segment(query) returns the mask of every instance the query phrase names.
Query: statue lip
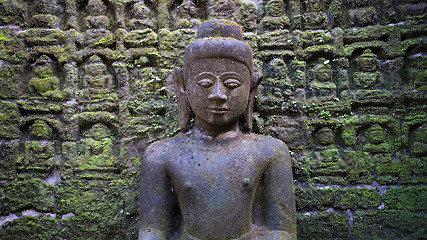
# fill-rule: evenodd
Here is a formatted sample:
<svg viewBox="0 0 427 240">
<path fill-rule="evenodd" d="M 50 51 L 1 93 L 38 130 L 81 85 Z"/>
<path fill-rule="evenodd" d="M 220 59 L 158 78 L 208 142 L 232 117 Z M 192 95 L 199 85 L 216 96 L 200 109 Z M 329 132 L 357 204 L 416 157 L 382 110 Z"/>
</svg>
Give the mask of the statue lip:
<svg viewBox="0 0 427 240">
<path fill-rule="evenodd" d="M 213 113 L 224 114 L 226 113 L 231 109 L 227 108 L 211 107 L 210 107 L 206 108 L 211 112 Z"/>
</svg>

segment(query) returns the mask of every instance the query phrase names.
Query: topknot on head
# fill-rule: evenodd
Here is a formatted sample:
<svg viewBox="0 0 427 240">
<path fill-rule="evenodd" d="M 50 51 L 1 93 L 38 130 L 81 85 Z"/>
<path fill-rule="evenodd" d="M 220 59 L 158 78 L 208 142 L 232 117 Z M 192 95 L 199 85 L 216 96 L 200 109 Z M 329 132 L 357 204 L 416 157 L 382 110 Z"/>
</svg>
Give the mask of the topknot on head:
<svg viewBox="0 0 427 240">
<path fill-rule="evenodd" d="M 196 39 L 209 38 L 230 38 L 235 39 L 241 41 L 243 41 L 243 35 L 241 26 L 239 25 L 235 22 L 230 20 L 220 19 L 214 19 L 203 22 L 198 31 Z"/>
</svg>

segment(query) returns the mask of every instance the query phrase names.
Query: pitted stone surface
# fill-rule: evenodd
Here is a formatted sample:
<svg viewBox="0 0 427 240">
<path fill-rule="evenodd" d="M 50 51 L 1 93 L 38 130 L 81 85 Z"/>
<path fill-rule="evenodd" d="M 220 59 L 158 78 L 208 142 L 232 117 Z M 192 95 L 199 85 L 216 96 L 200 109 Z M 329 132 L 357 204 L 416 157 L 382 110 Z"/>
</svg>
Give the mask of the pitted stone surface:
<svg viewBox="0 0 427 240">
<path fill-rule="evenodd" d="M 249 43 L 254 53 L 254 66 L 263 76 L 255 102 L 253 132 L 279 138 L 287 144 L 291 152 L 295 184 L 299 239 L 364 239 L 374 236 L 386 239 L 422 239 L 426 234 L 425 195 L 426 173 L 426 88 L 425 15 L 426 3 L 420 0 L 402 1 L 342 1 L 338 0 L 282 1 L 229 1 L 219 0 L 197 1 L 154 1 L 68 0 L 5 0 L 0 2 L 0 199 L 0 239 L 32 238 L 53 239 L 137 239 L 137 187 L 142 151 L 152 142 L 173 136 L 179 131 L 178 114 L 171 75 L 175 67 L 182 67 L 186 46 L 196 39 L 196 30 L 203 21 L 214 18 L 232 19 L 242 26 L 244 40 Z M 26 210 L 33 210 L 44 214 L 38 216 L 22 215 Z M 238 184 L 243 187 L 243 178 Z"/>
</svg>

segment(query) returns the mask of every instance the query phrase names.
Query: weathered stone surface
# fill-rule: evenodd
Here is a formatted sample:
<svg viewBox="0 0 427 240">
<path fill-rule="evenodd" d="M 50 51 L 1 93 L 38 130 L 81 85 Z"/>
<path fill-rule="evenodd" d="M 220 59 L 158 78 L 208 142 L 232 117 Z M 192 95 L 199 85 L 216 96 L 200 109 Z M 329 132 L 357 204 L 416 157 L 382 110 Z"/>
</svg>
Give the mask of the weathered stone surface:
<svg viewBox="0 0 427 240">
<path fill-rule="evenodd" d="M 0 183 L 1 185 L 0 199 L 2 203 L 1 215 L 5 216 L 15 212 L 30 209 L 34 209 L 40 211 L 48 212 L 52 212 L 55 204 L 54 187 L 50 185 L 45 181 L 40 179 L 17 179 L 13 181 L 8 181 Z"/>
<path fill-rule="evenodd" d="M 348 226 L 349 216 L 332 213 L 321 213 L 319 214 L 299 215 L 297 219 L 298 223 L 298 238 L 301 239 L 339 239 L 347 239 L 350 237 L 348 231 Z"/>
<path fill-rule="evenodd" d="M 391 209 L 420 212 L 427 209 L 427 204 L 425 200 L 427 196 L 427 191 L 426 187 L 392 187 L 385 193 L 384 197 L 384 201 L 386 208 Z"/>
<path fill-rule="evenodd" d="M 247 1 L 235 0 L 196 1 L 76 0 L 0 0 L 0 185 L 0 239 L 135 239 L 137 230 L 137 209 L 135 192 L 142 151 L 152 142 L 173 136 L 179 131 L 177 101 L 170 76 L 175 67 L 182 67 L 185 46 L 195 39 L 196 31 L 202 21 L 217 17 L 235 20 L 242 26 L 244 40 L 253 48 L 255 70 L 263 74 L 254 110 L 254 131 L 282 139 L 289 145 L 292 156 L 294 178 L 298 184 L 299 239 L 423 239 L 425 226 L 424 186 L 427 182 L 426 101 L 426 3 L 421 0 L 392 1 L 290 0 Z M 125 198 L 129 199 L 119 207 L 114 205 Z"/>
<path fill-rule="evenodd" d="M 426 215 L 422 213 L 414 213 L 405 211 L 391 210 L 378 210 L 371 212 L 356 212 L 353 218 L 354 224 L 352 231 L 353 235 L 356 239 L 422 239 L 426 233 Z"/>
<path fill-rule="evenodd" d="M 337 188 L 332 188 L 320 189 L 311 187 L 306 189 L 300 187 L 296 187 L 297 209 L 301 211 L 319 211 L 326 210 L 330 208 L 346 210 L 347 209 L 373 209 L 377 207 L 381 204 L 381 197 L 379 193 L 373 189 L 361 188 L 356 189 L 354 188 L 347 189 Z"/>
</svg>

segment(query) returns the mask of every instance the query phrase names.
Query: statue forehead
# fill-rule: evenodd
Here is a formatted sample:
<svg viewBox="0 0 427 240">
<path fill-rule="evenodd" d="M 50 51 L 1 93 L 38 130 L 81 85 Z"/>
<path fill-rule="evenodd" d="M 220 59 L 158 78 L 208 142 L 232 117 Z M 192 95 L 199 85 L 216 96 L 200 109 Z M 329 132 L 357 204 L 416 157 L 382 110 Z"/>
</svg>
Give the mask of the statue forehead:
<svg viewBox="0 0 427 240">
<path fill-rule="evenodd" d="M 196 72 L 210 72 L 214 73 L 227 72 L 236 72 L 240 74 L 250 74 L 250 69 L 248 69 L 247 65 L 235 59 L 230 58 L 226 57 L 223 58 L 219 57 L 213 58 L 199 58 L 194 60 L 190 65 L 188 71 L 192 73 Z"/>
</svg>

